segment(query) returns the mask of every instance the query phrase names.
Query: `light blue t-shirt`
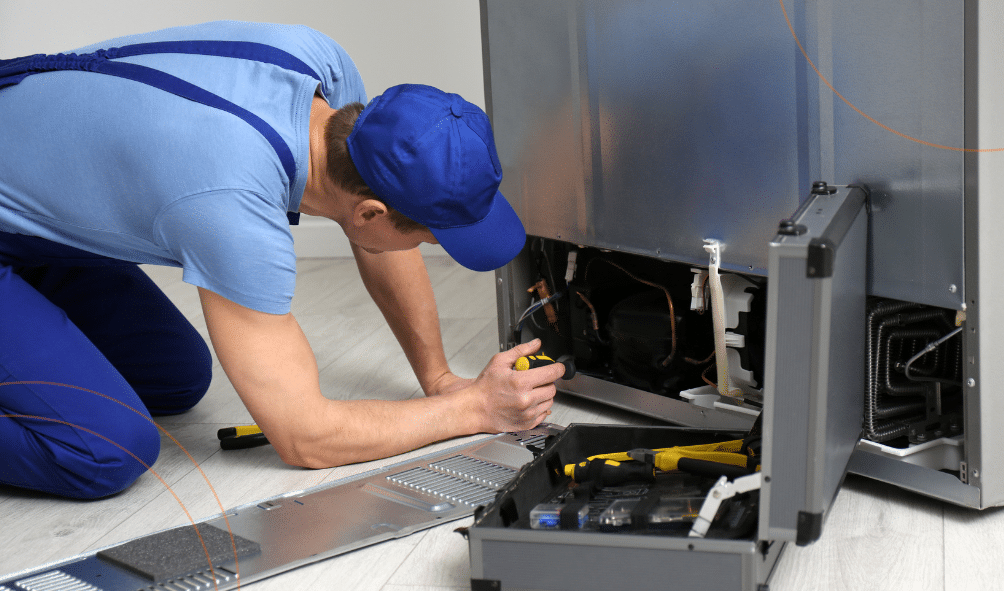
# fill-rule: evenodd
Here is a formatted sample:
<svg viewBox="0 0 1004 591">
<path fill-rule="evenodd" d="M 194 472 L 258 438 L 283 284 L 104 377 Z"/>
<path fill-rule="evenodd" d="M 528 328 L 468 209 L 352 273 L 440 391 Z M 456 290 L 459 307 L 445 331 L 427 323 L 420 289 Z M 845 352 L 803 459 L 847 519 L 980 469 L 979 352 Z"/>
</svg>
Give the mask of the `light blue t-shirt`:
<svg viewBox="0 0 1004 591">
<path fill-rule="evenodd" d="M 254 113 L 274 128 L 290 148 L 297 166 L 296 185 L 291 187 L 275 150 L 259 132 L 239 117 L 137 82 L 90 72 L 51 72 L 32 75 L 17 85 L 0 91 L 0 231 L 36 236 L 115 259 L 182 267 L 184 281 L 205 288 L 252 309 L 275 314 L 288 313 L 295 286 L 295 255 L 286 212 L 297 212 L 307 178 L 309 114 L 312 98 L 318 90 L 332 107 L 367 100 L 360 74 L 344 50 L 328 37 L 308 27 L 236 22 L 214 22 L 116 39 L 75 50 L 79 53 L 152 41 L 191 40 L 253 41 L 282 49 L 301 59 L 322 78 L 320 85 L 313 78 L 278 67 L 242 59 L 182 54 L 143 55 L 120 59 L 155 68 L 202 87 Z"/>
</svg>

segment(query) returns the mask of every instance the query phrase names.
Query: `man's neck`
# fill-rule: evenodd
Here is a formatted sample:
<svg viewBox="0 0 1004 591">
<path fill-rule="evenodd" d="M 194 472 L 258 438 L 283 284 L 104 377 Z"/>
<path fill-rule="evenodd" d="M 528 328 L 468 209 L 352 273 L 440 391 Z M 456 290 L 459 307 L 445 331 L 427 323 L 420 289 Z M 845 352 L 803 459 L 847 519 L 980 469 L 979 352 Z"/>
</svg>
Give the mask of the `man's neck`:
<svg viewBox="0 0 1004 591">
<path fill-rule="evenodd" d="M 326 172 L 327 164 L 327 146 L 325 140 L 325 133 L 327 122 L 335 112 L 322 97 L 315 95 L 312 102 L 308 130 L 309 147 L 307 180 L 299 210 L 304 214 L 331 217 L 335 212 L 331 211 L 330 199 L 325 197 L 330 194 L 328 186 L 331 182 Z"/>
</svg>

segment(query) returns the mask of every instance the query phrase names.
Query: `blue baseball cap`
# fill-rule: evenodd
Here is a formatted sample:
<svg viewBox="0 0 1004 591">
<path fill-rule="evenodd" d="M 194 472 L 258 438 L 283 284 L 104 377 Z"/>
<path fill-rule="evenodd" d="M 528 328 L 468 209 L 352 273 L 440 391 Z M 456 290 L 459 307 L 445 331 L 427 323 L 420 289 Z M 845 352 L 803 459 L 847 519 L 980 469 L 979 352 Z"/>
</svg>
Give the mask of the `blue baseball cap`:
<svg viewBox="0 0 1004 591">
<path fill-rule="evenodd" d="M 425 85 L 406 84 L 393 87 L 371 101 L 360 114 L 347 141 L 349 153 L 362 178 L 377 196 L 409 218 L 428 227 L 441 245 L 459 264 L 476 271 L 487 271 L 499 268 L 514 258 L 524 246 L 526 235 L 521 221 L 498 188 L 503 175 L 488 117 L 480 108 L 459 96 Z"/>
</svg>

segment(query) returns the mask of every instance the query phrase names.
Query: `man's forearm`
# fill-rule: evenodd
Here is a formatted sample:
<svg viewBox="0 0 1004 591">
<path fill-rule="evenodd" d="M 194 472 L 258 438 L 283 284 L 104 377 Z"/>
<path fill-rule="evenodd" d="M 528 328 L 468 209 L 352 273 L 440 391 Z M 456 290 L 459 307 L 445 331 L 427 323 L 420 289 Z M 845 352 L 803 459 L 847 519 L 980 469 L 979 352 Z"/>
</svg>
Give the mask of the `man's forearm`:
<svg viewBox="0 0 1004 591">
<path fill-rule="evenodd" d="M 324 410 L 318 417 L 311 432 L 298 433 L 295 449 L 286 462 L 307 467 L 322 468 L 388 457 L 416 449 L 437 441 L 480 432 L 485 430 L 473 421 L 479 414 L 470 406 L 477 403 L 469 396 L 444 396 L 440 397 L 424 397 L 403 401 L 361 400 L 357 401 L 326 401 Z"/>
<path fill-rule="evenodd" d="M 353 251 L 366 288 L 384 316 L 404 351 L 424 391 L 429 394 L 435 381 L 450 371 L 444 353 L 438 314 L 431 284 L 422 256 L 417 249 L 376 254 L 370 254 L 353 245 Z"/>
<path fill-rule="evenodd" d="M 435 441 L 478 432 L 486 427 L 479 422 L 486 415 L 480 407 L 485 399 L 475 388 L 448 396 L 401 401 L 364 400 L 360 401 L 329 400 L 322 395 L 313 352 L 292 315 L 271 315 L 247 309 L 206 290 L 199 288 L 210 336 L 223 368 L 250 413 L 285 462 L 306 467 L 326 467 L 390 456 L 417 448 Z"/>
</svg>

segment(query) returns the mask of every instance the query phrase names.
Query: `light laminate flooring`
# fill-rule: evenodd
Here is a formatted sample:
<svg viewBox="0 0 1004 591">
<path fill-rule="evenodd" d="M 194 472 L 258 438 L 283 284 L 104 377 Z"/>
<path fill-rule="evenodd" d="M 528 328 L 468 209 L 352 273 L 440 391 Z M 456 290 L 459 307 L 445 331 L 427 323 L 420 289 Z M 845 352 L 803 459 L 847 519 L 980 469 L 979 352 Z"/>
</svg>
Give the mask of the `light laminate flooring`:
<svg viewBox="0 0 1004 591">
<path fill-rule="evenodd" d="M 444 442 L 395 458 L 325 470 L 308 470 L 284 466 L 270 446 L 222 453 L 215 436 L 217 428 L 252 422 L 217 361 L 207 397 L 192 412 L 158 420 L 191 457 L 164 435 L 161 456 L 153 467 L 160 479 L 149 472 L 123 493 L 104 500 L 87 502 L 64 500 L 0 485 L 0 576 L 189 522 L 186 512 L 197 521 L 234 506 L 331 481 L 473 439 Z M 836 590 L 903 591 L 1004 589 L 1004 512 L 997 509 L 981 512 L 958 508 L 859 477 L 848 476 L 819 542 L 806 548 L 788 546 L 769 585 L 772 591 Z M 423 395 L 401 349 L 363 287 L 352 259 L 300 260 L 293 310 L 315 351 L 325 396 L 342 399 L 404 399 Z M 303 589 L 349 589 L 395 591 L 439 591 L 470 588 L 467 543 L 454 529 L 472 521 L 468 518 L 307 566 L 245 587 L 252 591 Z M 436 294 L 447 356 L 455 373 L 474 377 L 498 349 L 494 274 L 469 272 L 445 257 L 426 258 Z M 557 424 L 584 423 L 653 424 L 650 420 L 559 393 L 550 421 Z M 206 330 L 195 287 L 182 283 L 179 269 L 153 267 L 146 270 L 206 337 Z M 667 579 L 665 589 L 675 588 Z"/>
</svg>

